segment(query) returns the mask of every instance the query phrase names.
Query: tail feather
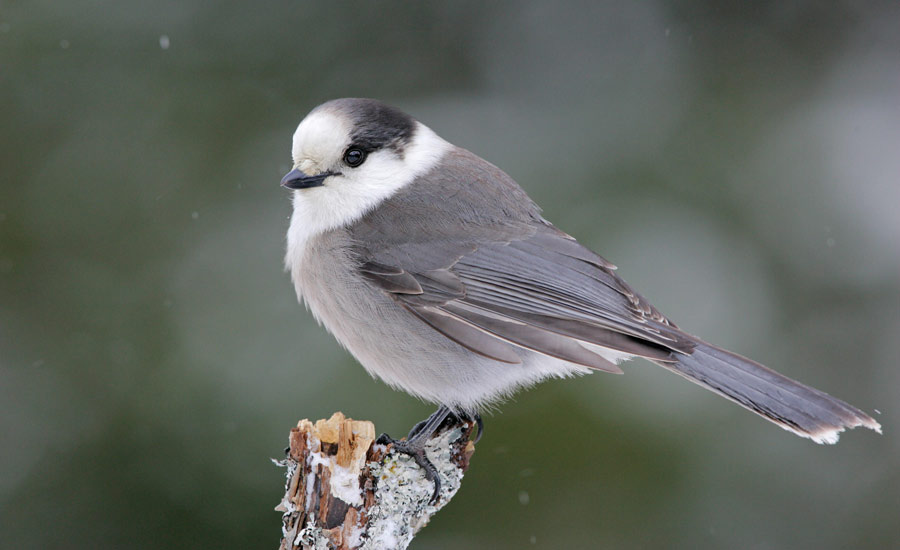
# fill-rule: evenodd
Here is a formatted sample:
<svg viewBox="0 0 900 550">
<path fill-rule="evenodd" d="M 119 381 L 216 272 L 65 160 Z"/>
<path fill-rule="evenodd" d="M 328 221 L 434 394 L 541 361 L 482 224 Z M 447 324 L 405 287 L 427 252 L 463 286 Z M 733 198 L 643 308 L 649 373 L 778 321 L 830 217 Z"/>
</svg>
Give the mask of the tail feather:
<svg viewBox="0 0 900 550">
<path fill-rule="evenodd" d="M 820 443 L 836 444 L 840 432 L 860 426 L 881 432 L 880 423 L 858 409 L 825 393 L 795 381 L 749 359 L 698 340 L 694 350 L 689 354 L 673 354 L 673 362 L 659 362 L 658 364 L 749 409 L 787 430 Z"/>
</svg>

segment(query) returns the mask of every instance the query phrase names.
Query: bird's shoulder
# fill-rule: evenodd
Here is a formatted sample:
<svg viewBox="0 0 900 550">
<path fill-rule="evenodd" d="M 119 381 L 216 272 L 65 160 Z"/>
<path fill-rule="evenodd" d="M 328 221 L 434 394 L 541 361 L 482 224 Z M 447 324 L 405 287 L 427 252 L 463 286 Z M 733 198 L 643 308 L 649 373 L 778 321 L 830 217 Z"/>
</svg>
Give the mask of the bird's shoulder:
<svg viewBox="0 0 900 550">
<path fill-rule="evenodd" d="M 462 148 L 452 146 L 434 166 L 376 206 L 348 229 L 352 238 L 365 245 L 396 244 L 440 240 L 500 240 L 531 234 L 534 226 L 543 224 L 540 209 L 514 180 L 498 167 Z"/>
</svg>

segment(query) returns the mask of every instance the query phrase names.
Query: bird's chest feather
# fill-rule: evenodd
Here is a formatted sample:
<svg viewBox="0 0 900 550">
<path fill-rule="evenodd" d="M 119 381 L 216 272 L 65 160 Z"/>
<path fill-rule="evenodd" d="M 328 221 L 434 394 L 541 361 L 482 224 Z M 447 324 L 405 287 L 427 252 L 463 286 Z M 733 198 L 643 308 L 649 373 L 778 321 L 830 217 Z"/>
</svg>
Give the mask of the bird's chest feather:
<svg viewBox="0 0 900 550">
<path fill-rule="evenodd" d="M 395 314 L 396 305 L 385 294 L 374 289 L 358 272 L 356 259 L 351 248 L 351 242 L 346 232 L 339 229 L 311 237 L 294 247 L 289 247 L 290 252 L 286 260 L 299 298 L 309 309 L 319 323 L 323 325 L 337 338 L 340 343 L 355 353 L 364 340 L 388 336 L 379 333 L 384 325 L 372 320 L 382 320 Z M 359 327 L 368 327 L 366 331 L 361 331 Z"/>
</svg>

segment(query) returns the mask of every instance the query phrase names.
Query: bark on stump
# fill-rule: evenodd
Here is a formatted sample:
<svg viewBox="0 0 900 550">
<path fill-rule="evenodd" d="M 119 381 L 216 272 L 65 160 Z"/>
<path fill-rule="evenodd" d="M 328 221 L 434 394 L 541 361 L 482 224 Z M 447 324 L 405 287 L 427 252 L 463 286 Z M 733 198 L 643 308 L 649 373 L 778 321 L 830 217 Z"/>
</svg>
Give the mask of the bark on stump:
<svg viewBox="0 0 900 550">
<path fill-rule="evenodd" d="M 432 515 L 448 503 L 458 490 L 475 446 L 469 439 L 474 427 L 472 422 L 440 431 L 427 443 L 426 454 L 437 470 L 442 484 L 440 499 L 435 505 L 430 504 L 434 486 L 410 457 L 393 451 L 390 445 L 375 444 L 376 435 L 373 422 L 347 419 L 337 411 L 331 418 L 313 423 L 305 419 L 291 430 L 288 457 L 277 464 L 287 467 L 285 496 L 275 510 L 283 512 L 283 536 L 280 549 L 353 550 L 405 549 L 420 529 L 426 525 Z"/>
</svg>

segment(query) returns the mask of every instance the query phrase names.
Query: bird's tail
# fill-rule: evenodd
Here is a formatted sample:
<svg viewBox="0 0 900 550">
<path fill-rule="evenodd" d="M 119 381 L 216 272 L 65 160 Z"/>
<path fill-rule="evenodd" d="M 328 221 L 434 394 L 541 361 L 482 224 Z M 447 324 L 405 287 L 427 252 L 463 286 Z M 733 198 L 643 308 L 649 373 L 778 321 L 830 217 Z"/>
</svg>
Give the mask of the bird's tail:
<svg viewBox="0 0 900 550">
<path fill-rule="evenodd" d="M 825 393 L 795 381 L 747 358 L 697 340 L 694 350 L 689 354 L 672 354 L 676 361 L 657 363 L 662 366 L 753 411 L 785 429 L 819 443 L 836 444 L 840 432 L 860 426 L 866 427 L 881 433 L 881 425 L 862 411 Z"/>
</svg>

